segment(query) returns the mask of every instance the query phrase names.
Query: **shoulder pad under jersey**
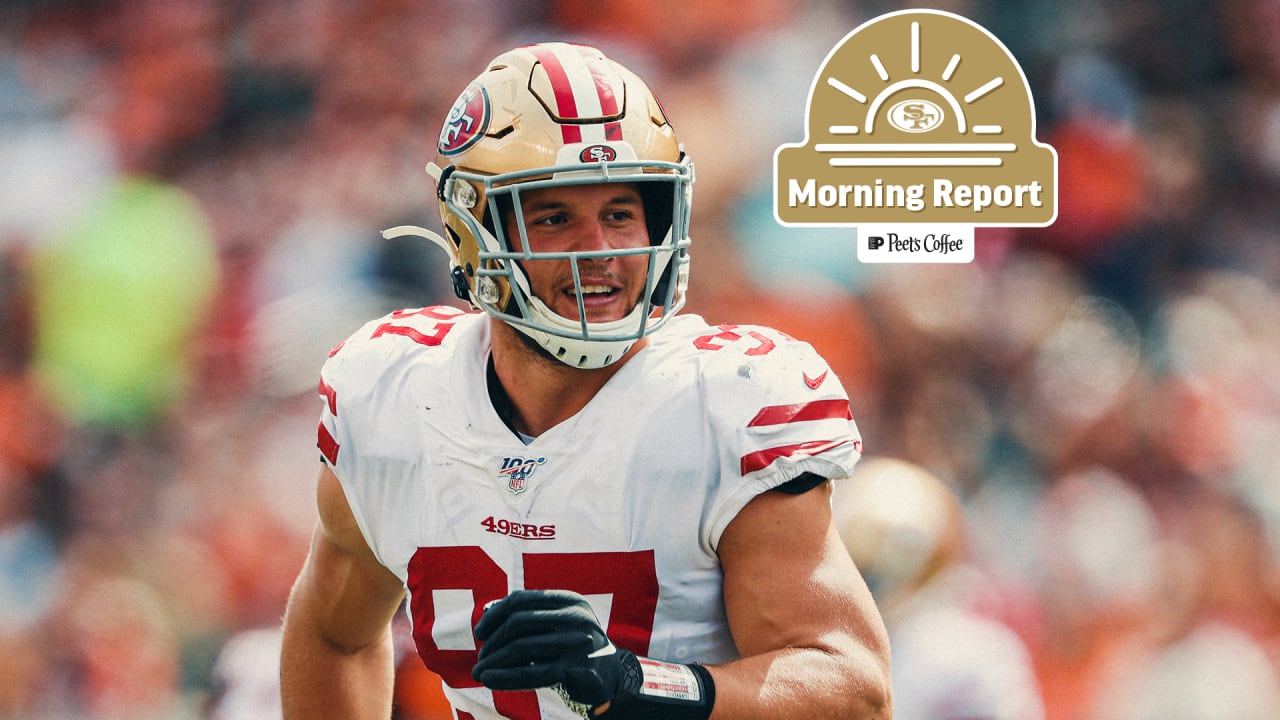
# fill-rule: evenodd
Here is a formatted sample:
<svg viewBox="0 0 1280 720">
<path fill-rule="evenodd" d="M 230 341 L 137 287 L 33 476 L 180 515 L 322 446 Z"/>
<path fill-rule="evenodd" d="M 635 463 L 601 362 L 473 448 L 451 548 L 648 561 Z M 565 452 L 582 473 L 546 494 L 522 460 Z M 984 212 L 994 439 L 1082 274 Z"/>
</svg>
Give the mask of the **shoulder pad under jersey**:
<svg viewBox="0 0 1280 720">
<path fill-rule="evenodd" d="M 431 353 L 430 349 L 445 344 L 461 325 L 479 316 L 450 306 L 433 306 L 424 308 L 396 311 L 367 323 L 331 351 L 322 368 L 318 391 L 326 400 L 318 441 L 325 458 L 336 467 L 338 450 L 357 428 L 395 427 L 395 422 L 386 421 L 406 394 L 404 374 L 423 364 L 443 366 L 451 353 Z"/>
<path fill-rule="evenodd" d="M 723 324 L 689 339 L 699 359 L 702 386 L 710 421 L 728 457 L 742 476 L 758 476 L 778 485 L 807 471 L 831 478 L 847 475 L 860 455 L 862 444 L 844 387 L 823 358 L 808 344 L 769 327 Z"/>
</svg>

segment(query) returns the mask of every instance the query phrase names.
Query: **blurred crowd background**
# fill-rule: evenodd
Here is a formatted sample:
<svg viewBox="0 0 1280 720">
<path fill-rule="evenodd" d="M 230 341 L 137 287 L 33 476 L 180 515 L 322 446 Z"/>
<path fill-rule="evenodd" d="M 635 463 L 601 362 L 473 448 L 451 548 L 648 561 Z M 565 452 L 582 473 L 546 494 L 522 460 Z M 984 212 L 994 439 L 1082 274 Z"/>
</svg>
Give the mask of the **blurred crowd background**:
<svg viewBox="0 0 1280 720">
<path fill-rule="evenodd" d="M 430 180 L 423 171 L 449 105 L 489 58 L 518 43 L 560 38 L 595 43 L 650 81 L 698 166 L 690 310 L 718 322 L 758 322 L 812 341 L 845 379 L 869 454 L 857 480 L 891 469 L 879 519 L 851 532 L 894 635 L 900 720 L 1208 720 L 1274 720 L 1280 713 L 1280 3 L 1275 0 L 985 0 L 923 4 L 969 16 L 1004 41 L 1025 70 L 1037 104 L 1039 138 L 1059 151 L 1059 219 L 1051 228 L 980 230 L 975 262 L 965 265 L 859 265 L 849 230 L 780 228 L 771 217 L 771 155 L 780 142 L 800 142 L 808 87 L 827 52 L 859 23 L 907 4 L 867 0 L 559 0 L 450 2 L 398 0 L 15 0 L 0 4 L 0 719 L 268 718 L 274 714 L 279 619 L 314 523 L 316 376 L 327 350 L 366 319 L 391 308 L 452 302 L 443 254 L 415 240 L 382 241 L 378 230 L 403 222 L 438 227 Z M 396 695 L 400 720 L 447 719 L 432 678 L 405 652 Z M 913 623 L 923 604 L 945 613 Z"/>
</svg>

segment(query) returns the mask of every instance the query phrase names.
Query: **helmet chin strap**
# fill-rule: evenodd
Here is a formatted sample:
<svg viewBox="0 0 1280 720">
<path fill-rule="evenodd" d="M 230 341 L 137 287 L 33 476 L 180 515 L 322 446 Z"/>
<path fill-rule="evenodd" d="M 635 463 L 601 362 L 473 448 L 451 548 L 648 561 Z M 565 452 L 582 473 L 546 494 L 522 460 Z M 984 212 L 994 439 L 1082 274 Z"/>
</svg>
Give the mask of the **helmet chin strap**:
<svg viewBox="0 0 1280 720">
<path fill-rule="evenodd" d="M 541 347 L 558 360 L 572 367 L 583 369 L 596 369 L 608 366 L 621 358 L 636 342 L 637 338 L 614 340 L 585 339 L 574 337 L 566 337 L 512 322 L 513 327 L 536 341 Z M 581 332 L 582 323 L 564 317 L 553 311 L 542 300 L 530 294 L 528 304 L 531 320 L 568 332 Z M 633 330 L 638 331 L 647 304 L 641 300 L 627 316 L 613 321 L 586 324 L 589 333 L 607 336 Z"/>
</svg>

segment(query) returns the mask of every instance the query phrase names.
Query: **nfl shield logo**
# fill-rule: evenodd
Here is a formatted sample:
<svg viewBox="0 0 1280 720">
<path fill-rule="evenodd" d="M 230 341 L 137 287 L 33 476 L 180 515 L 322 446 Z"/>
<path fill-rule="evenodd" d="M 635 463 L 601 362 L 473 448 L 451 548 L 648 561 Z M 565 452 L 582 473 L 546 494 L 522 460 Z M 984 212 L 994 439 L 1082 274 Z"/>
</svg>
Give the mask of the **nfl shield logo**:
<svg viewBox="0 0 1280 720">
<path fill-rule="evenodd" d="M 507 488 L 514 496 L 523 493 L 527 488 L 529 478 L 537 466 L 546 462 L 546 457 L 539 457 L 535 459 L 528 459 L 516 457 L 505 457 L 502 462 L 502 466 L 499 472 L 499 477 L 507 480 Z"/>
</svg>

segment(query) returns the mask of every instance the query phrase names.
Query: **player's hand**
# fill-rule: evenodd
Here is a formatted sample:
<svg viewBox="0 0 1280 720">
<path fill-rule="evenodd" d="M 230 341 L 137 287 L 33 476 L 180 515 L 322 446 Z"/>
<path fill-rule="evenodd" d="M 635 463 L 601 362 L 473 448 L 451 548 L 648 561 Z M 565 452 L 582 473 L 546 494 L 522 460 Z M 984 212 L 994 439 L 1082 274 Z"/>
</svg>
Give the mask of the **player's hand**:
<svg viewBox="0 0 1280 720">
<path fill-rule="evenodd" d="M 555 686 L 566 699 L 593 708 L 609 702 L 617 696 L 627 681 L 639 684 L 640 670 L 638 661 L 632 653 L 614 646 L 605 633 L 587 601 L 578 593 L 561 590 L 518 590 L 488 607 L 473 630 L 480 644 L 479 659 L 472 672 L 474 680 L 493 690 L 523 690 Z"/>
</svg>

